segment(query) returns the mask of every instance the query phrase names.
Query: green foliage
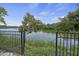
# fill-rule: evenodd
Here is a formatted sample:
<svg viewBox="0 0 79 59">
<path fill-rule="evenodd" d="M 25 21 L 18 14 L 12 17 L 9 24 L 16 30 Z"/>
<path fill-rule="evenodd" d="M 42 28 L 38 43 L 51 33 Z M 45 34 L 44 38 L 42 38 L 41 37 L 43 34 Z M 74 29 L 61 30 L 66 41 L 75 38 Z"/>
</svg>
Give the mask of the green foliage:
<svg viewBox="0 0 79 59">
<path fill-rule="evenodd" d="M 5 26 L 6 24 L 6 23 L 3 17 L 0 17 L 0 22 L 4 23 Z"/>
<path fill-rule="evenodd" d="M 5 23 L 4 18 L 7 14 L 6 8 L 5 10 L 3 7 L 0 7 L 0 22 L 4 23 L 4 25 L 6 25 L 6 21 Z"/>
<path fill-rule="evenodd" d="M 53 55 L 54 57 L 55 53 L 55 48 L 56 50 L 55 42 L 53 41 L 46 41 L 36 40 L 32 40 L 26 39 L 25 44 L 25 52 L 24 52 L 26 56 L 52 56 Z M 19 53 L 20 49 L 17 48 L 20 48 L 20 44 L 19 46 L 20 40 L 19 41 L 20 38 L 19 37 L 12 35 L 10 36 L 0 35 L 0 48 L 2 49 L 6 49 L 10 51 L 12 51 L 17 54 Z M 69 53 L 69 56 L 71 52 L 71 56 L 72 55 L 76 56 L 77 54 L 77 48 L 78 48 L 76 44 L 75 46 L 75 50 L 73 45 L 70 47 L 72 48 L 70 53 L 70 50 L 68 53 L 68 47 L 64 47 L 63 49 L 63 45 L 59 44 L 61 45 L 58 45 L 58 55 L 63 55 L 63 51 L 64 52 L 64 56 L 66 56 L 66 52 L 68 56 Z M 61 50 L 61 54 L 60 52 Z M 61 43 L 61 42 L 60 41 L 60 43 Z M 75 52 L 75 53 L 74 54 L 74 52 Z"/>
<path fill-rule="evenodd" d="M 34 18 L 35 17 L 30 14 L 28 12 L 27 15 L 24 16 L 24 21 L 22 21 L 22 25 L 19 27 L 19 31 L 29 30 L 27 31 L 31 32 L 34 31 L 35 32 L 41 30 L 43 27 L 43 23 L 39 20 L 37 20 Z"/>
<path fill-rule="evenodd" d="M 30 56 L 48 56 L 55 55 L 55 45 L 53 41 L 47 41 L 35 40 L 28 40 L 30 39 L 26 40 L 26 44 L 24 45 L 26 45 L 25 50 L 25 55 Z"/>
<path fill-rule="evenodd" d="M 79 7 L 78 9 L 74 10 L 76 11 L 70 12 L 64 17 L 63 18 L 59 18 L 60 20 L 60 22 L 55 23 L 51 24 L 47 24 L 44 29 L 44 31 L 54 32 L 58 32 L 56 31 L 61 32 L 70 32 L 75 31 L 73 32 L 78 31 L 79 31 Z"/>
<path fill-rule="evenodd" d="M 79 31 L 79 7 L 78 9 L 72 12 L 69 12 L 68 15 L 63 18 L 60 18 L 60 21 L 62 22 L 57 23 L 57 27 L 56 27 L 58 31 Z"/>
<path fill-rule="evenodd" d="M 19 40 L 20 38 L 16 36 L 8 36 L 0 34 L 0 49 L 6 50 L 13 51 L 13 52 L 18 54 L 19 53 L 19 49 L 17 48 L 19 48 L 19 44 L 18 41 L 21 42 Z"/>
<path fill-rule="evenodd" d="M 5 9 L 2 7 L 0 7 L 0 16 L 4 16 L 8 14 L 7 13 L 6 9 Z"/>
<path fill-rule="evenodd" d="M 38 31 L 51 32 L 58 32 L 56 31 L 61 32 L 66 32 L 79 31 L 79 8 L 78 8 L 74 11 L 70 12 L 65 16 L 63 18 L 59 18 L 60 20 L 60 22 L 51 24 L 44 24 L 39 20 L 35 19 L 34 16 L 30 15 L 32 14 L 26 13 L 28 14 L 24 16 L 24 21 L 22 21 L 22 24 L 19 28 L 20 31 L 22 31 L 26 30 L 30 32 L 34 31 L 34 32 Z"/>
<path fill-rule="evenodd" d="M 53 24 L 49 24 L 45 25 L 42 31 L 50 33 L 51 32 L 52 33 L 56 32 L 56 24 L 54 22 Z"/>
</svg>

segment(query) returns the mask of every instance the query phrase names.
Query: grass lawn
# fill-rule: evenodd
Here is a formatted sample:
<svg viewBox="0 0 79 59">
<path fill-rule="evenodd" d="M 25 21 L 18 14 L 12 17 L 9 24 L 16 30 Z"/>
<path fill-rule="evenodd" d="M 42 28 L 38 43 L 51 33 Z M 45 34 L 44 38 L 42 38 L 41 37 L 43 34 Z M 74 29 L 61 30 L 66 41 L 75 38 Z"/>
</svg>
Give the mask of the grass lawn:
<svg viewBox="0 0 79 59">
<path fill-rule="evenodd" d="M 55 55 L 55 45 L 53 41 L 47 41 L 49 42 L 42 41 L 38 40 L 40 41 L 36 40 L 32 40 L 34 41 L 28 40 L 27 39 L 25 46 L 26 44 L 25 51 L 25 55 L 26 55 L 30 56 L 28 55 L 35 56 L 46 56 Z"/>
<path fill-rule="evenodd" d="M 9 36 L 5 35 L 7 36 L 3 35 L 0 34 L 0 49 L 6 50 L 5 49 L 8 51 L 11 51 L 15 53 L 15 52 L 18 53 L 20 52 L 20 46 L 19 43 L 20 45 L 19 41 L 20 43 L 19 37 L 13 36 Z"/>
<path fill-rule="evenodd" d="M 55 53 L 55 47 L 56 49 L 55 42 L 53 41 L 47 41 L 35 40 L 31 40 L 27 39 L 29 40 L 26 39 L 25 46 L 25 52 L 24 52 L 26 56 L 52 56 L 53 55 L 54 57 Z M 0 36 L 0 47 L 1 49 L 5 49 L 10 50 L 17 53 L 20 51 L 20 45 L 21 41 L 20 43 L 20 38 L 16 36 L 9 36 L 5 35 L 7 36 L 1 35 Z M 58 48 L 58 54 L 61 54 L 61 56 L 64 50 L 64 55 L 66 55 L 66 53 L 70 54 L 70 52 L 67 52 L 67 48 L 64 47 L 63 49 L 63 47 L 59 45 Z M 72 56 L 73 54 L 76 55 L 77 55 L 77 48 L 74 49 L 73 45 L 71 51 Z M 75 50 L 75 54 L 74 52 Z M 60 51 L 61 51 L 61 52 L 60 53 Z"/>
</svg>

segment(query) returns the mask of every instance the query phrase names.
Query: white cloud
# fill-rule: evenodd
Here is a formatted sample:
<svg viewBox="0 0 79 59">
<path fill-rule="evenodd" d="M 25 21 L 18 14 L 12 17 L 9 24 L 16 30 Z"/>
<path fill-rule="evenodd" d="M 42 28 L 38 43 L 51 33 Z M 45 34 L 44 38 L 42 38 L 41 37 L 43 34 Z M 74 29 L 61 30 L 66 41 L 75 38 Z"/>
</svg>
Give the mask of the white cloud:
<svg viewBox="0 0 79 59">
<path fill-rule="evenodd" d="M 39 15 L 44 16 L 49 15 L 49 12 L 47 11 L 43 11 L 39 13 Z"/>
<path fill-rule="evenodd" d="M 64 18 L 64 16 L 60 16 L 60 18 Z"/>
<path fill-rule="evenodd" d="M 33 16 L 37 19 L 41 19 L 41 17 L 37 16 Z"/>
<path fill-rule="evenodd" d="M 66 6 L 70 5 L 67 3 L 65 4 L 61 3 L 63 4 L 58 4 L 57 8 L 56 6 L 57 10 L 55 11 L 60 11 L 64 9 L 65 9 L 69 8 Z"/>
<path fill-rule="evenodd" d="M 59 21 L 59 19 L 58 18 L 60 17 L 54 17 L 51 19 L 53 24 L 54 23 L 60 22 Z"/>
<path fill-rule="evenodd" d="M 56 14 L 53 12 L 47 11 L 43 11 L 38 14 L 38 15 L 42 17 L 46 17 L 50 18 L 54 16 Z"/>
<path fill-rule="evenodd" d="M 55 23 L 60 21 L 59 18 L 60 17 L 46 17 L 36 16 L 34 17 L 38 20 L 42 20 L 41 21 L 46 24 L 49 23 Z"/>
<path fill-rule="evenodd" d="M 40 4 L 36 3 L 31 3 L 29 4 L 27 5 L 29 6 L 25 5 L 27 6 L 26 11 L 30 11 L 31 12 L 35 11 L 35 10 L 38 6 Z"/>
<path fill-rule="evenodd" d="M 43 16 L 50 17 L 50 18 L 56 15 L 57 13 L 57 12 L 65 10 L 63 9 L 67 9 L 66 6 L 70 4 L 66 4 L 60 3 L 56 5 L 55 8 L 56 10 L 49 12 L 51 11 L 42 11 L 38 14 L 41 16 Z M 50 5 L 52 4 L 47 4 Z"/>
<path fill-rule="evenodd" d="M 57 17 L 52 17 L 52 19 L 51 20 L 55 23 L 60 22 L 59 18 L 64 18 L 64 16 L 59 16 Z"/>
</svg>

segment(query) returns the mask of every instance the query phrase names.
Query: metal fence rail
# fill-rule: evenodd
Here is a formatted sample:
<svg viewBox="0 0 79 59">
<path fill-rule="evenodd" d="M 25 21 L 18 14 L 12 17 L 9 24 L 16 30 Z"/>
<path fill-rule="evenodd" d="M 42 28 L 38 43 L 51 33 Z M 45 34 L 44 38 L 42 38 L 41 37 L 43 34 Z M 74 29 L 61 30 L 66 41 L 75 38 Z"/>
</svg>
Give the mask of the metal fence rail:
<svg viewBox="0 0 79 59">
<path fill-rule="evenodd" d="M 71 33 L 67 32 L 63 33 L 58 33 L 57 31 L 56 36 L 56 56 L 79 56 L 79 33 Z"/>
<path fill-rule="evenodd" d="M 11 52 L 15 53 L 17 55 L 24 55 L 24 46 L 25 42 L 24 44 L 25 39 L 25 37 L 24 39 L 25 33 L 24 32 L 14 31 L 0 31 L 0 49 L 1 49 Z"/>
<path fill-rule="evenodd" d="M 7 32 L 6 30 L 2 30 L 2 29 L 10 29 L 10 28 L 15 28 L 15 29 L 18 28 L 17 26 L 13 26 L 13 27 L 12 26 L 9 26 L 9 27 L 0 27 L 1 30 L 0 30 L 0 50 L 4 50 L 15 53 L 16 55 L 25 55 L 26 54 L 27 55 L 28 54 L 27 51 L 28 51 L 28 49 L 30 49 L 30 51 L 32 50 L 33 47 L 31 49 L 30 46 L 32 46 L 35 43 L 35 45 L 34 45 L 35 46 L 34 49 L 35 49 L 35 47 L 37 48 L 37 46 L 40 47 L 40 46 L 43 46 L 43 43 L 40 43 L 40 42 L 42 42 L 41 40 L 40 42 L 32 42 L 32 41 L 27 40 L 25 41 L 25 37 L 26 35 L 25 35 L 25 31 L 24 32 L 20 32 L 16 30 L 14 31 L 12 30 L 12 31 L 10 31 L 8 30 Z M 45 55 L 49 55 L 49 54 L 53 56 L 79 56 L 79 33 L 75 32 L 72 33 L 72 32 L 64 32 L 64 33 L 56 32 L 56 39 L 55 42 L 50 42 L 50 44 L 48 43 L 48 45 L 46 44 L 46 45 L 44 45 L 44 46 L 47 46 L 50 45 L 50 49 L 48 50 L 48 48 L 47 48 L 47 52 L 45 51 L 46 52 Z M 28 42 L 31 42 L 32 44 L 31 45 L 28 45 Z M 46 49 L 46 47 L 44 47 L 44 49 L 42 48 L 42 51 Z M 43 55 L 45 53 L 41 52 L 41 55 Z M 37 43 L 40 43 L 40 45 L 36 45 Z M 39 56 L 39 50 L 37 50 Z M 27 43 L 25 47 L 25 42 Z M 25 54 L 24 54 L 24 51 L 26 51 Z M 51 48 L 53 44 L 53 48 Z M 25 49 L 27 47 L 27 49 Z M 36 50 L 34 50 L 35 52 Z M 54 43 L 54 44 L 51 43 Z M 44 43 L 45 44 L 45 42 Z M 50 53 L 48 54 L 48 53 Z M 39 39 L 39 38 L 38 38 Z M 36 46 L 35 45 L 36 45 Z M 36 52 L 35 53 L 36 53 Z M 35 55 L 36 55 L 36 54 Z"/>
</svg>

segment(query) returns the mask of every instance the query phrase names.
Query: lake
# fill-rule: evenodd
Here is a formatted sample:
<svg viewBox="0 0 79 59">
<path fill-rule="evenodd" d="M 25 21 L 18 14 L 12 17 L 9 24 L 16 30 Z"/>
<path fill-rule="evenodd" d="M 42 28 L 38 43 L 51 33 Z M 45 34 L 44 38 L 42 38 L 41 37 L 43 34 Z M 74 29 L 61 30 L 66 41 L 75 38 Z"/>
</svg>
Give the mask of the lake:
<svg viewBox="0 0 79 59">
<path fill-rule="evenodd" d="M 5 29 L 0 28 L 0 31 L 18 31 L 18 28 L 3 28 Z"/>
<path fill-rule="evenodd" d="M 56 39 L 56 33 L 51 33 L 39 32 L 33 32 L 29 34 L 26 33 L 26 38 L 30 40 L 37 40 L 50 41 L 54 41 L 55 43 Z M 69 40 L 61 38 L 61 41 L 59 37 L 58 40 L 58 44 L 60 44 L 60 41 L 62 46 L 63 44 L 63 39 L 64 41 L 64 46 L 66 47 L 68 41 L 68 47 L 70 47 L 70 41 L 72 46 L 73 44 L 74 46 L 74 39 L 67 39 Z M 75 45 L 79 44 L 78 43 L 78 40 L 75 40 Z"/>
<path fill-rule="evenodd" d="M 26 39 L 33 40 L 37 40 L 50 41 L 54 41 L 55 43 L 56 39 L 56 33 L 48 33 L 40 31 L 41 32 L 34 32 L 27 34 L 27 31 L 26 34 Z M 60 42 L 61 41 L 61 45 L 63 45 L 63 40 L 64 40 L 64 45 L 65 47 L 67 43 L 67 39 L 64 39 L 62 38 L 60 41 L 60 37 L 58 40 L 58 45 Z M 2 31 L 18 31 L 18 29 L 16 28 L 13 29 L 13 28 L 9 29 L 0 29 Z M 68 39 L 68 46 L 70 46 L 70 40 L 73 46 L 74 44 L 74 40 L 72 39 Z M 75 45 L 79 44 L 78 43 L 78 40 L 75 40 Z M 8 33 L 9 34 L 11 32 L 4 32 L 7 34 Z M 19 34 L 19 33 L 18 32 L 18 34 Z"/>
<path fill-rule="evenodd" d="M 54 34 L 42 32 L 33 32 L 29 34 L 26 33 L 26 38 L 32 40 L 45 40 L 45 41 L 49 40 L 50 41 L 55 40 L 56 36 L 54 32 Z"/>
</svg>

